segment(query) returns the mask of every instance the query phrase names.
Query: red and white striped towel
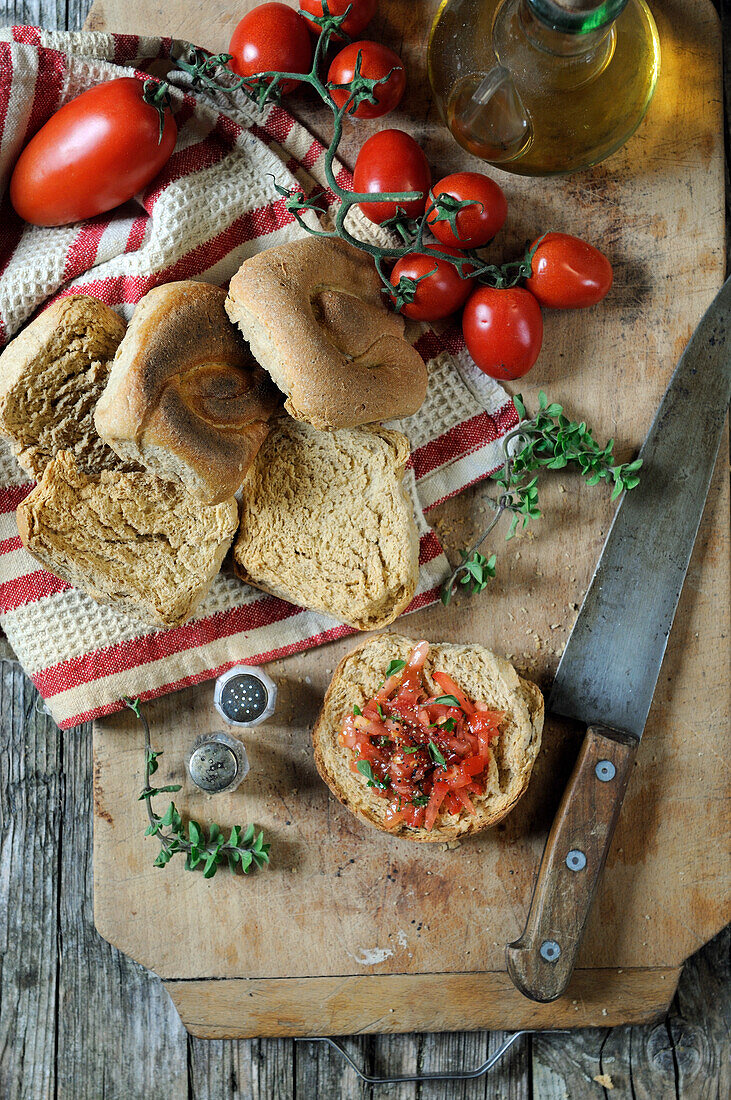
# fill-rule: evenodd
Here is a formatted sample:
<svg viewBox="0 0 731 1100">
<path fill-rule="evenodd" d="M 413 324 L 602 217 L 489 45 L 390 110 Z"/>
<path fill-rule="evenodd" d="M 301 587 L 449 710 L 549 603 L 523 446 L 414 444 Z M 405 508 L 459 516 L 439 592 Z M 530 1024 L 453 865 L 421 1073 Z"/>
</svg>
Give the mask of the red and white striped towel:
<svg viewBox="0 0 731 1100">
<path fill-rule="evenodd" d="M 188 45 L 174 40 L 98 33 L 60 33 L 16 26 L 0 35 L 0 343 L 5 343 L 36 310 L 63 294 L 84 293 L 96 296 L 129 318 L 136 302 L 153 286 L 175 279 L 192 278 L 225 285 L 244 259 L 259 251 L 303 235 L 273 184 L 303 187 L 308 194 L 323 187 L 324 148 L 282 108 L 273 105 L 260 112 L 238 93 L 222 107 L 182 86 L 172 91 L 179 136 L 173 157 L 148 189 L 125 207 L 75 226 L 43 229 L 22 224 L 7 199 L 8 176 L 23 145 L 55 109 L 90 86 L 134 70 L 140 77 L 153 60 L 183 55 Z M 67 727 L 120 709 L 122 695 L 151 698 L 215 676 L 241 659 L 260 664 L 346 635 L 351 629 L 330 618 L 301 609 L 246 586 L 224 569 L 194 618 L 182 627 L 165 630 L 146 628 L 43 571 L 20 545 L 13 511 L 33 486 L 3 443 L 0 453 L 0 621 L 22 664 L 60 726 Z M 421 577 L 411 611 L 435 602 L 449 566 L 438 540 L 424 520 L 424 511 L 492 472 L 500 462 L 500 439 L 517 421 L 515 409 L 502 388 L 475 369 L 457 332 L 415 328 L 412 336 L 430 371 L 429 395 L 419 414 L 397 425 L 411 438 L 412 454 L 411 482 L 421 542 Z M 361 218 L 356 227 L 360 234 L 381 232 Z M 351 176 L 341 167 L 338 182 L 347 187 Z"/>
</svg>

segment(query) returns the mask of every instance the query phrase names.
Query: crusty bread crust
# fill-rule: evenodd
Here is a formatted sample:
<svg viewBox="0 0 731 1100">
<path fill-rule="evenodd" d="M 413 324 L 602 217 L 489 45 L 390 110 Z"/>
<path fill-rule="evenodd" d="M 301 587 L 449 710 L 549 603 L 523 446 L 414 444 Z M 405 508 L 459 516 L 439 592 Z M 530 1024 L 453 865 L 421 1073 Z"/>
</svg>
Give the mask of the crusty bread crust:
<svg viewBox="0 0 731 1100">
<path fill-rule="evenodd" d="M 403 485 L 404 472 L 409 455 L 408 439 L 401 433 L 379 428 L 344 429 L 326 433 L 282 414 L 272 422 L 272 428 L 244 482 L 241 497 L 241 521 L 233 552 L 236 573 L 244 580 L 287 601 L 329 614 L 360 630 L 379 629 L 393 621 L 412 601 L 419 577 L 419 545 L 412 504 Z"/>
<path fill-rule="evenodd" d="M 313 731 L 314 760 L 322 778 L 342 804 L 368 823 L 400 838 L 423 842 L 441 842 L 462 838 L 498 823 L 511 811 L 527 787 L 540 746 L 544 715 L 543 696 L 536 685 L 518 676 L 510 663 L 478 645 L 444 643 L 431 645 L 425 666 L 426 683 L 438 694 L 439 686 L 430 679 L 432 671 L 445 671 L 471 699 L 505 712 L 499 736 L 493 743 L 486 793 L 473 797 L 477 815 L 441 813 L 431 831 L 401 825 L 389 830 L 383 822 L 388 801 L 375 795 L 362 774 L 351 772 L 352 751 L 338 743 L 342 720 L 356 704 L 362 708 L 382 684 L 390 659 L 406 659 L 417 642 L 396 634 L 380 634 L 365 640 L 338 663 Z"/>
<path fill-rule="evenodd" d="M 178 625 L 191 617 L 218 572 L 237 526 L 238 512 L 235 499 L 213 506 L 202 505 L 179 487 L 146 472 L 103 471 L 93 475 L 82 472 L 70 452 L 62 452 L 47 465 L 41 480 L 15 511 L 22 545 L 48 570 L 99 601 L 129 613 L 144 622 L 165 626 Z"/>
<path fill-rule="evenodd" d="M 427 372 L 420 354 L 404 339 L 404 319 L 384 306 L 381 282 L 370 257 L 342 241 L 308 238 L 269 249 L 246 260 L 231 281 L 226 307 L 230 320 L 238 324 L 253 353 L 288 398 L 285 407 L 293 418 L 304 420 L 321 429 L 356 426 L 411 415 L 419 409 L 426 395 Z"/>
<path fill-rule="evenodd" d="M 281 399 L 268 376 L 256 363 L 224 311 L 225 292 L 216 286 L 191 280 L 169 283 L 152 289 L 139 301 L 113 364 L 107 388 L 97 406 L 95 418 L 98 434 L 124 459 L 133 460 L 164 479 L 179 483 L 198 499 L 211 505 L 228 499 L 238 490 L 268 430 L 267 421 Z"/>
<path fill-rule="evenodd" d="M 85 469 L 122 468 L 120 460 L 99 438 L 93 422 L 94 408 L 107 382 L 111 361 L 125 332 L 125 322 L 105 304 L 89 296 L 71 295 L 59 299 L 37 316 L 0 354 L 0 434 L 9 440 L 20 465 L 34 477 L 40 476 L 50 460 L 62 450 L 72 451 L 78 463 Z"/>
</svg>

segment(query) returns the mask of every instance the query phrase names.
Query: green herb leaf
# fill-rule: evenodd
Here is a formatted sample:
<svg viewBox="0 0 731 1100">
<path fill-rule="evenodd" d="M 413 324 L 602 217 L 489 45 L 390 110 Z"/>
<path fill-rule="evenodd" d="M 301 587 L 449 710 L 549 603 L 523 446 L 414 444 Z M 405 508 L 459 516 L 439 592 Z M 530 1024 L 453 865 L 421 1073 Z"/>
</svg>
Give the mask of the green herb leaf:
<svg viewBox="0 0 731 1100">
<path fill-rule="evenodd" d="M 362 711 L 358 705 L 357 704 L 353 706 L 353 712 L 354 716 L 362 716 Z"/>
<path fill-rule="evenodd" d="M 435 762 L 443 768 L 446 769 L 446 764 L 445 759 L 441 752 L 435 743 L 430 740 L 429 743 L 429 751 L 430 755 Z"/>
<path fill-rule="evenodd" d="M 405 754 L 414 754 L 426 746 L 420 745 L 416 746 L 407 748 L 403 748 L 401 751 Z"/>
<path fill-rule="evenodd" d="M 387 717 L 382 708 L 381 704 L 377 704 L 376 708 L 378 713 L 381 718 L 381 719 L 385 721 Z"/>
<path fill-rule="evenodd" d="M 455 696 L 451 694 L 440 696 L 433 701 L 437 704 L 458 707 L 461 709 L 461 705 Z"/>
<path fill-rule="evenodd" d="M 386 672 L 386 679 L 388 679 L 405 668 L 406 666 L 406 661 L 399 659 L 392 659 L 389 663 Z"/>
<path fill-rule="evenodd" d="M 374 774 L 370 762 L 361 759 L 356 762 L 356 767 L 359 772 L 365 776 L 368 781 L 368 786 L 375 787 L 381 789 L 386 789 L 389 785 L 389 781 L 380 781 Z"/>
<path fill-rule="evenodd" d="M 414 795 L 410 801 L 413 805 L 418 807 L 422 807 L 427 805 L 429 801 L 429 796 L 422 794 L 417 794 L 419 795 Z"/>
</svg>

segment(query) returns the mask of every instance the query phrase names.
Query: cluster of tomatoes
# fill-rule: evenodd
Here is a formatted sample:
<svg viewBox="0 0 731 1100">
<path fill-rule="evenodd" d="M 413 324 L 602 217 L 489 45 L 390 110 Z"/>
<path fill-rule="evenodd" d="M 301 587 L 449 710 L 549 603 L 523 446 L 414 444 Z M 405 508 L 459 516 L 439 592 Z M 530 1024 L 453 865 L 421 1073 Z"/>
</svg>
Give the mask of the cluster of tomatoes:
<svg viewBox="0 0 731 1100">
<path fill-rule="evenodd" d="M 241 78 L 269 72 L 310 73 L 313 59 L 313 41 L 309 31 L 321 32 L 321 25 L 280 2 L 270 2 L 259 5 L 241 19 L 230 41 L 231 67 Z M 357 118 L 373 119 L 387 114 L 399 104 L 406 86 L 406 73 L 400 57 L 391 49 L 371 40 L 356 40 L 343 47 L 332 60 L 326 75 L 333 99 L 339 108 L 345 105 L 350 94 L 347 88 L 355 78 L 357 61 L 360 55 L 360 74 L 364 79 L 382 81 L 374 90 L 374 103 L 365 101 L 351 107 L 348 113 Z M 301 0 L 300 10 L 316 18 L 347 15 L 340 28 L 351 38 L 357 38 L 374 16 L 378 0 L 328 0 L 326 13 L 322 0 Z M 284 94 L 289 94 L 299 83 L 292 79 L 279 82 L 278 88 Z"/>
<path fill-rule="evenodd" d="M 361 147 L 354 169 L 354 191 L 361 194 L 417 193 L 419 197 L 403 203 L 380 201 L 359 203 L 363 215 L 380 225 L 398 218 L 423 219 L 436 241 L 398 259 L 390 273 L 393 303 L 405 316 L 418 321 L 439 321 L 463 309 L 462 328 L 467 348 L 478 367 L 496 379 L 520 378 L 534 365 L 544 337 L 541 307 L 572 308 L 594 305 L 606 295 L 612 283 L 612 268 L 605 256 L 589 243 L 562 233 L 550 233 L 534 244 L 530 272 L 521 285 L 483 286 L 464 253 L 486 247 L 504 225 L 508 208 L 503 190 L 489 177 L 479 172 L 460 172 L 445 177 L 432 186 L 431 170 L 423 150 L 410 135 L 399 129 L 384 129 L 371 136 Z M 310 73 L 313 57 L 311 30 L 319 33 L 321 25 L 306 18 L 348 14 L 341 29 L 356 39 L 374 16 L 378 0 L 328 0 L 326 12 L 322 0 L 301 0 L 302 14 L 282 3 L 263 3 L 246 15 L 236 27 L 230 44 L 231 66 L 242 78 L 270 72 Z M 326 82 L 338 107 L 346 105 L 355 76 L 382 81 L 373 88 L 373 102 L 363 101 L 348 108 L 353 117 L 374 119 L 385 116 L 399 104 L 407 81 L 402 61 L 391 49 L 371 40 L 357 40 L 338 50 L 329 66 Z M 292 79 L 278 83 L 283 95 L 292 92 L 298 83 Z M 453 255 L 457 265 L 444 258 Z"/>
</svg>

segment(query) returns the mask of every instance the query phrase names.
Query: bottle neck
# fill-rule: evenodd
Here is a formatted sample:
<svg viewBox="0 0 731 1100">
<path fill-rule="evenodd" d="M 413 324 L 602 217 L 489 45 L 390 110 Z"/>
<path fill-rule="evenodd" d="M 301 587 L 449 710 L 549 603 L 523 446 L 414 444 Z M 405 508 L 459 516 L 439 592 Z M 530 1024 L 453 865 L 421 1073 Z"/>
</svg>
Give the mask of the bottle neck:
<svg viewBox="0 0 731 1100">
<path fill-rule="evenodd" d="M 551 0 L 520 0 L 519 7 L 520 23 L 527 38 L 533 46 L 546 52 L 561 57 L 585 57 L 602 54 L 607 45 L 616 19 L 626 5 L 627 0 L 609 0 L 588 12 L 569 11 Z"/>
<path fill-rule="evenodd" d="M 611 26 L 627 5 L 628 0 L 525 0 L 537 20 L 551 30 L 574 35 L 585 35 Z"/>
</svg>

